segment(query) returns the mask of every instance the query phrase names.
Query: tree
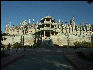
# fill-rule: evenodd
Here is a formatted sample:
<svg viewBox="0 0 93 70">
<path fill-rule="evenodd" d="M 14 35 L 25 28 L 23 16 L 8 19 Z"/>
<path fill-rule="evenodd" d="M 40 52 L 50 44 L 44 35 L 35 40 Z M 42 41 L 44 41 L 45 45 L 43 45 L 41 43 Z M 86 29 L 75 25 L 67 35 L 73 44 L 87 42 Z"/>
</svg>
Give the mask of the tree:
<svg viewBox="0 0 93 70">
<path fill-rule="evenodd" d="M 2 30 L 1 33 L 1 40 L 2 42 L 3 40 L 3 36 L 2 38 L 3 34 L 2 36 Z M 4 48 L 3 44 L 2 43 L 1 41 L 1 49 L 2 48 Z"/>
<path fill-rule="evenodd" d="M 93 1 L 87 1 L 87 3 L 91 4 L 92 2 L 93 4 Z"/>
<path fill-rule="evenodd" d="M 81 41 L 83 42 L 74 42 L 75 47 L 83 47 L 81 48 L 85 47 L 89 47 L 87 46 L 91 44 L 90 43 L 85 41 Z"/>
<path fill-rule="evenodd" d="M 5 36 L 8 34 L 6 33 L 1 34 L 4 36 Z"/>
<path fill-rule="evenodd" d="M 91 35 L 91 42 L 93 45 L 93 35 Z"/>
<path fill-rule="evenodd" d="M 74 42 L 75 47 L 81 47 L 81 42 Z"/>
<path fill-rule="evenodd" d="M 22 45 L 21 44 L 17 42 L 13 44 L 13 46 L 14 48 L 18 48 L 18 45 Z"/>
</svg>

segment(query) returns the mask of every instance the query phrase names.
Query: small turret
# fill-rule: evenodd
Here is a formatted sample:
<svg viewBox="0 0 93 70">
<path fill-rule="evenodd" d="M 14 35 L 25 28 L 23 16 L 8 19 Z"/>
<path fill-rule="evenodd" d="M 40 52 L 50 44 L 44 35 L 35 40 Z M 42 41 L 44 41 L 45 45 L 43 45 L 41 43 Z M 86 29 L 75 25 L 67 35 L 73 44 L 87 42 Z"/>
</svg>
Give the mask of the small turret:
<svg viewBox="0 0 93 70">
<path fill-rule="evenodd" d="M 8 26 L 6 23 L 6 28 Z"/>
<path fill-rule="evenodd" d="M 72 19 L 70 21 L 70 25 L 76 26 L 75 25 L 74 16 L 73 18 L 72 16 Z"/>
<path fill-rule="evenodd" d="M 63 26 L 63 22 L 62 20 L 62 24 Z"/>
<path fill-rule="evenodd" d="M 29 20 L 29 25 L 31 22 L 29 18 Z"/>
<path fill-rule="evenodd" d="M 6 21 L 6 23 L 6 28 L 8 25 Z"/>
<path fill-rule="evenodd" d="M 51 23 L 51 18 L 50 21 Z"/>
<path fill-rule="evenodd" d="M 9 22 L 10 24 L 11 27 L 11 21 Z"/>
<path fill-rule="evenodd" d="M 34 20 L 33 18 L 33 23 L 31 24 L 34 24 Z"/>
<path fill-rule="evenodd" d="M 60 24 L 60 20 L 59 18 L 58 24 Z"/>
<path fill-rule="evenodd" d="M 36 25 L 38 25 L 38 21 L 36 21 Z"/>
</svg>

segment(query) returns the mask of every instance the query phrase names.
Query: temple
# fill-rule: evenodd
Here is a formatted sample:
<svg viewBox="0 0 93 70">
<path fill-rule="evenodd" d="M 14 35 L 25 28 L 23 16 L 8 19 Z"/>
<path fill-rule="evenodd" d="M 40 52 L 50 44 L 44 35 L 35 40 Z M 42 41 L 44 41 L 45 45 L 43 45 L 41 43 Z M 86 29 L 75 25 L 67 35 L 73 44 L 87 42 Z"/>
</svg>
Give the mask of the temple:
<svg viewBox="0 0 93 70">
<path fill-rule="evenodd" d="M 3 44 L 7 44 L 10 42 L 5 42 L 9 40 L 10 40 L 11 45 L 12 44 L 16 43 L 14 42 L 19 42 L 20 44 L 21 40 L 24 44 L 22 45 L 32 45 L 38 43 L 38 41 L 41 41 L 41 46 L 43 42 L 43 44 L 46 44 L 47 43 L 47 45 L 51 45 L 48 43 L 51 41 L 52 45 L 55 44 L 60 45 L 58 46 L 70 45 L 70 46 L 74 45 L 73 43 L 77 41 L 84 41 L 91 42 L 91 35 L 93 35 L 93 29 L 91 25 L 89 24 L 83 25 L 79 24 L 81 25 L 76 25 L 74 18 L 74 17 L 71 19 L 69 24 L 66 22 L 60 22 L 60 18 L 57 23 L 55 20 L 55 19 L 50 16 L 45 16 L 47 17 L 42 18 L 38 24 L 38 22 L 37 20 L 35 24 L 34 20 L 33 18 L 32 25 L 30 19 L 29 19 L 28 23 L 26 20 L 19 24 L 21 25 L 17 26 L 6 25 L 5 33 L 9 35 L 7 36 L 3 36 L 7 38 L 6 40 L 2 41 Z M 49 42 L 44 43 L 46 40 L 49 41 Z M 24 42 L 23 40 L 22 38 L 24 38 Z"/>
</svg>

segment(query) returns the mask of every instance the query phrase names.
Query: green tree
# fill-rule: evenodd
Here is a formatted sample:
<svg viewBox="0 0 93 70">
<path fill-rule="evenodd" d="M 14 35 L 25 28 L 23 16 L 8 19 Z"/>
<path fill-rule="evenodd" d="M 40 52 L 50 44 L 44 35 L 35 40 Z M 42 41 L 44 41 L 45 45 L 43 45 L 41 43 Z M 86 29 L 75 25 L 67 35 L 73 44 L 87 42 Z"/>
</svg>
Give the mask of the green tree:
<svg viewBox="0 0 93 70">
<path fill-rule="evenodd" d="M 21 44 L 17 42 L 13 44 L 13 48 L 18 48 L 18 45 L 22 45 Z"/>
<path fill-rule="evenodd" d="M 81 47 L 81 42 L 74 42 L 74 46 L 77 47 Z"/>
<path fill-rule="evenodd" d="M 87 46 L 91 43 L 84 41 L 81 43 L 82 48 L 83 47 L 89 47 Z"/>
<path fill-rule="evenodd" d="M 93 46 L 93 35 L 91 35 L 91 43 Z"/>
</svg>

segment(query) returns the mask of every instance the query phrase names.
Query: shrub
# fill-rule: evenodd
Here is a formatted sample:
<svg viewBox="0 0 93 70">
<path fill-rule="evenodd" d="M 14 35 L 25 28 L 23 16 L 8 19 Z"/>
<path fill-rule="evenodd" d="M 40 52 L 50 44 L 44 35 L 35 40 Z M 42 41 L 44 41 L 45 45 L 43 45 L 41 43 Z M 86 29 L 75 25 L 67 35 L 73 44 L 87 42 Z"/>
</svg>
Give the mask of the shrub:
<svg viewBox="0 0 93 70">
<path fill-rule="evenodd" d="M 82 47 L 89 47 L 87 46 L 91 43 L 84 41 L 81 43 Z"/>
<path fill-rule="evenodd" d="M 6 33 L 1 34 L 4 36 L 9 35 Z"/>
<path fill-rule="evenodd" d="M 29 45 L 25 45 L 25 46 L 22 47 L 24 48 L 31 48 L 33 47 Z"/>
<path fill-rule="evenodd" d="M 87 46 L 91 48 L 92 46 L 93 48 L 93 45 L 91 44 Z"/>
<path fill-rule="evenodd" d="M 18 45 L 22 45 L 21 44 L 17 42 L 14 44 L 13 45 L 14 48 L 18 48 Z"/>
<path fill-rule="evenodd" d="M 74 46 L 77 47 L 88 47 L 89 44 L 90 46 L 90 43 L 85 41 L 81 42 L 74 42 Z"/>
<path fill-rule="evenodd" d="M 77 47 L 81 47 L 81 42 L 74 42 L 74 46 Z"/>
</svg>

